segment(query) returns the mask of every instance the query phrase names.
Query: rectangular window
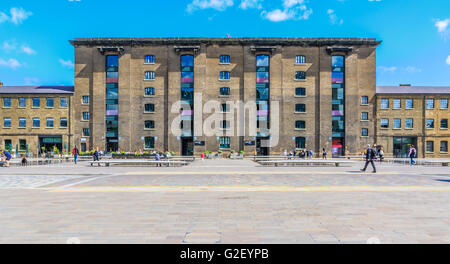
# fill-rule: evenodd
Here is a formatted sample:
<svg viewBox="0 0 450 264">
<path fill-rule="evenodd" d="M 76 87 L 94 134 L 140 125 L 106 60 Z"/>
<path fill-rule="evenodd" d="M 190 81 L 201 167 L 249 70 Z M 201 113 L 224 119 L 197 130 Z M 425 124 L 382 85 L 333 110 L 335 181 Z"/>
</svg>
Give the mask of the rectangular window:
<svg viewBox="0 0 450 264">
<path fill-rule="evenodd" d="M 304 149 L 306 145 L 306 141 L 305 137 L 296 137 L 295 139 L 295 143 L 296 149 Z"/>
<path fill-rule="evenodd" d="M 268 67 L 269 65 L 269 56 L 265 55 L 260 55 L 256 56 L 256 66 L 259 67 Z"/>
<path fill-rule="evenodd" d="M 269 72 L 257 72 L 256 75 L 257 80 L 255 81 L 259 84 L 264 84 L 269 83 Z"/>
<path fill-rule="evenodd" d="M 18 98 L 18 104 L 19 108 L 26 108 L 26 98 Z"/>
<path fill-rule="evenodd" d="M 230 56 L 228 55 L 221 55 L 220 58 L 220 63 L 225 64 L 229 64 L 230 62 Z"/>
<path fill-rule="evenodd" d="M 306 63 L 306 57 L 302 55 L 298 55 L 297 57 L 296 55 L 295 62 L 297 64 L 302 64 Z"/>
<path fill-rule="evenodd" d="M 67 128 L 68 124 L 67 118 L 60 118 L 60 127 L 63 128 Z"/>
<path fill-rule="evenodd" d="M 81 143 L 81 152 L 86 152 L 87 150 L 87 148 L 86 143 Z"/>
<path fill-rule="evenodd" d="M 332 83 L 335 84 L 343 84 L 344 82 L 344 72 L 332 72 Z"/>
<path fill-rule="evenodd" d="M 145 125 L 145 129 L 154 129 L 155 127 L 155 122 L 152 120 L 146 120 L 144 124 Z"/>
<path fill-rule="evenodd" d="M 40 98 L 34 98 L 32 99 L 33 105 L 34 108 L 39 108 L 40 106 Z"/>
<path fill-rule="evenodd" d="M 368 103 L 368 96 L 361 96 L 361 105 L 367 105 Z"/>
<path fill-rule="evenodd" d="M 11 106 L 11 99 L 10 97 L 7 97 L 3 98 L 3 107 L 8 108 L 12 107 Z"/>
<path fill-rule="evenodd" d="M 228 87 L 224 87 L 220 88 L 220 95 L 225 96 L 229 96 L 230 94 L 230 88 Z"/>
<path fill-rule="evenodd" d="M 146 55 L 145 58 L 145 63 L 148 64 L 154 64 L 155 62 L 155 56 L 153 55 Z"/>
<path fill-rule="evenodd" d="M 119 73 L 117 72 L 106 72 L 106 79 L 107 87 L 109 83 L 110 84 L 113 86 L 115 86 L 115 84 L 118 84 L 118 79 Z"/>
<path fill-rule="evenodd" d="M 393 119 L 393 128 L 396 129 L 400 129 L 401 127 L 401 119 Z"/>
<path fill-rule="evenodd" d="M 297 71 L 295 74 L 295 79 L 298 80 L 305 80 L 306 78 L 306 72 L 302 71 Z"/>
<path fill-rule="evenodd" d="M 427 99 L 426 102 L 426 108 L 429 109 L 434 109 L 434 99 Z"/>
<path fill-rule="evenodd" d="M 26 151 L 27 149 L 27 144 L 25 139 L 19 139 L 19 151 Z"/>
<path fill-rule="evenodd" d="M 440 152 L 445 153 L 449 152 L 448 151 L 448 141 L 441 141 L 440 144 Z"/>
<path fill-rule="evenodd" d="M 361 119 L 362 121 L 366 121 L 369 120 L 368 117 L 368 112 L 362 112 L 361 115 Z"/>
<path fill-rule="evenodd" d="M 220 72 L 220 80 L 229 80 L 230 78 L 230 72 L 225 71 L 221 71 L 223 72 Z"/>
<path fill-rule="evenodd" d="M 448 109 L 448 99 L 440 99 L 440 109 Z"/>
<path fill-rule="evenodd" d="M 389 119 L 384 118 L 380 120 L 380 122 L 381 128 L 389 128 Z"/>
<path fill-rule="evenodd" d="M 426 152 L 433 153 L 434 151 L 434 141 L 427 141 L 426 144 Z"/>
<path fill-rule="evenodd" d="M 89 104 L 90 102 L 90 97 L 88 96 L 82 96 L 82 104 Z"/>
<path fill-rule="evenodd" d="M 295 112 L 298 113 L 302 113 L 306 112 L 306 108 L 305 104 L 296 104 L 295 107 Z"/>
<path fill-rule="evenodd" d="M 413 99 L 405 99 L 405 108 L 408 109 L 413 109 L 414 107 L 413 103 Z"/>
<path fill-rule="evenodd" d="M 40 126 L 40 118 L 33 118 L 33 128 L 39 128 Z"/>
<path fill-rule="evenodd" d="M 222 120 L 222 122 L 220 124 L 220 128 L 225 129 L 229 128 L 230 126 L 230 121 L 226 120 Z"/>
<path fill-rule="evenodd" d="M 46 127 L 49 128 L 53 128 L 54 126 L 54 119 L 52 118 L 47 118 L 46 121 Z"/>
<path fill-rule="evenodd" d="M 85 121 L 89 121 L 90 119 L 90 113 L 88 112 L 83 112 L 82 115 L 82 120 Z"/>
<path fill-rule="evenodd" d="M 26 118 L 19 118 L 19 128 L 26 128 Z"/>
<path fill-rule="evenodd" d="M 448 119 L 441 119 L 440 124 L 440 128 L 443 129 L 448 129 Z"/>
<path fill-rule="evenodd" d="M 90 135 L 90 129 L 88 128 L 83 128 L 82 131 L 82 136 L 85 137 L 89 137 Z"/>
<path fill-rule="evenodd" d="M 226 149 L 230 148 L 230 137 L 221 137 L 219 138 L 220 144 L 220 148 L 222 149 Z"/>
<path fill-rule="evenodd" d="M 295 128 L 298 129 L 306 129 L 306 122 L 302 120 L 297 120 L 295 123 Z"/>
<path fill-rule="evenodd" d="M 221 104 L 221 111 L 225 113 L 225 112 L 229 112 L 230 108 L 229 110 L 228 104 L 224 103 L 225 104 Z"/>
<path fill-rule="evenodd" d="M 298 96 L 306 96 L 306 88 L 296 88 L 295 91 L 295 95 Z"/>
<path fill-rule="evenodd" d="M 256 98 L 259 100 L 268 100 L 269 98 L 269 88 L 257 88 L 256 94 Z"/>
<path fill-rule="evenodd" d="M 145 137 L 144 140 L 144 148 L 147 149 L 154 149 L 155 145 L 155 138 L 153 137 Z"/>
<path fill-rule="evenodd" d="M 153 113 L 155 110 L 154 104 L 145 104 L 145 108 L 144 112 L 149 113 Z"/>
<path fill-rule="evenodd" d="M 145 80 L 154 80 L 155 78 L 155 72 L 151 71 L 147 72 L 145 72 Z"/>
<path fill-rule="evenodd" d="M 381 100 L 381 109 L 388 109 L 389 107 L 389 99 L 384 98 L 382 99 Z"/>
<path fill-rule="evenodd" d="M 366 128 L 361 128 L 361 136 L 364 137 L 368 137 L 368 129 Z"/>
<path fill-rule="evenodd" d="M 67 108 L 68 106 L 68 101 L 67 97 L 61 97 L 60 100 L 60 108 Z"/>
<path fill-rule="evenodd" d="M 6 128 L 11 128 L 11 118 L 4 118 L 3 127 Z"/>
<path fill-rule="evenodd" d="M 393 109 L 401 109 L 401 100 L 399 99 L 393 99 Z"/>
<path fill-rule="evenodd" d="M 53 108 L 54 106 L 54 98 L 46 98 L 46 107 L 49 108 Z"/>
<path fill-rule="evenodd" d="M 146 89 L 145 87 L 145 96 L 155 96 L 155 88 L 151 87 L 147 87 Z"/>
<path fill-rule="evenodd" d="M 119 59 L 118 56 L 106 56 L 106 71 L 109 72 L 118 72 Z"/>
<path fill-rule="evenodd" d="M 434 119 L 427 119 L 426 122 L 426 128 L 429 129 L 433 129 L 435 127 L 434 124 Z"/>
<path fill-rule="evenodd" d="M 410 129 L 414 128 L 413 127 L 413 119 L 409 118 L 405 119 L 405 128 Z"/>
</svg>

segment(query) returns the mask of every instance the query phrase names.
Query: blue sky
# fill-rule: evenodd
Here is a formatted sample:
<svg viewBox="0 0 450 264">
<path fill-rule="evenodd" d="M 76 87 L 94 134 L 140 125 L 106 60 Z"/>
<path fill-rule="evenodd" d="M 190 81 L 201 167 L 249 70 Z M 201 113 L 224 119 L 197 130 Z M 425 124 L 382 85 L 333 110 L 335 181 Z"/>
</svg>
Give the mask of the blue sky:
<svg viewBox="0 0 450 264">
<path fill-rule="evenodd" d="M 78 37 L 169 37 L 178 36 L 223 37 L 229 34 L 233 37 L 371 37 L 384 41 L 377 50 L 377 85 L 397 85 L 401 83 L 410 83 L 414 85 L 443 85 L 450 86 L 450 0 L 341 0 L 180 0 L 174 1 L 164 0 L 49 0 L 45 1 L 25 0 L 0 0 L 0 81 L 7 85 L 73 85 L 73 49 L 68 40 Z"/>
</svg>

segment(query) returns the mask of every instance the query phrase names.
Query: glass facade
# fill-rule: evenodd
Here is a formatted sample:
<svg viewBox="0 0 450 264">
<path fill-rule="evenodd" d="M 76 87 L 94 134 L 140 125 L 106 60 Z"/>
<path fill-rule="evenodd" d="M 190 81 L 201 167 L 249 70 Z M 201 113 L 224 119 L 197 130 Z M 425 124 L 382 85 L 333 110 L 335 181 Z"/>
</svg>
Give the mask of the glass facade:
<svg viewBox="0 0 450 264">
<path fill-rule="evenodd" d="M 345 91 L 345 69 L 344 56 L 332 56 L 332 153 L 333 157 L 341 156 L 345 155 Z"/>
<path fill-rule="evenodd" d="M 257 125 L 256 149 L 257 155 L 264 156 L 269 155 L 269 148 L 263 144 L 269 139 L 270 117 L 270 56 L 261 54 L 256 56 L 256 90 L 257 122 L 256 127 Z"/>
<path fill-rule="evenodd" d="M 106 151 L 117 151 L 119 142 L 118 127 L 119 120 L 118 109 L 118 77 L 119 59 L 117 55 L 110 56 L 106 56 L 106 101 L 106 134 Z M 83 136 L 90 136 L 89 129 L 83 129 Z"/>
<path fill-rule="evenodd" d="M 180 127 L 182 128 L 181 135 L 181 144 L 182 152 L 181 150 L 183 156 L 189 156 L 193 155 L 194 149 L 193 138 L 194 96 L 194 55 L 181 55 L 180 60 L 181 84 L 181 99 L 182 103 L 180 111 L 181 113 L 181 122 Z"/>
</svg>

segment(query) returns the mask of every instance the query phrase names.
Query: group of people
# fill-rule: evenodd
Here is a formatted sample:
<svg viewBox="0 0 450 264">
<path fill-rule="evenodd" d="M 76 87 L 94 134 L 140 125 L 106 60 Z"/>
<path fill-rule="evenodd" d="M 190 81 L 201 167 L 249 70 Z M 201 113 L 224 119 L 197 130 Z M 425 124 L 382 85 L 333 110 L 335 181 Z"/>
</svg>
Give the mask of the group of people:
<svg viewBox="0 0 450 264">
<path fill-rule="evenodd" d="M 300 150 L 298 153 L 296 149 L 292 150 L 294 151 L 287 152 L 287 150 L 284 150 L 283 155 L 283 156 L 288 157 L 298 157 L 304 159 L 312 159 L 314 155 L 314 153 L 313 151 L 309 149 L 305 150 Z"/>
</svg>

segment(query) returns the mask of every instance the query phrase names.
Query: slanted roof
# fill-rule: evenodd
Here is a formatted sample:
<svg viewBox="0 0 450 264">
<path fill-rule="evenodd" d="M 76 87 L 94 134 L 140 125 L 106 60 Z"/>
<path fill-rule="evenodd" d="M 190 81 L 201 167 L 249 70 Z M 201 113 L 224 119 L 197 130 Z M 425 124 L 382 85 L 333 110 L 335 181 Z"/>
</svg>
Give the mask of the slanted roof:
<svg viewBox="0 0 450 264">
<path fill-rule="evenodd" d="M 73 94 L 74 92 L 74 86 L 0 86 L 0 94 Z"/>
<path fill-rule="evenodd" d="M 377 94 L 450 94 L 450 86 L 377 86 L 376 91 Z"/>
</svg>

